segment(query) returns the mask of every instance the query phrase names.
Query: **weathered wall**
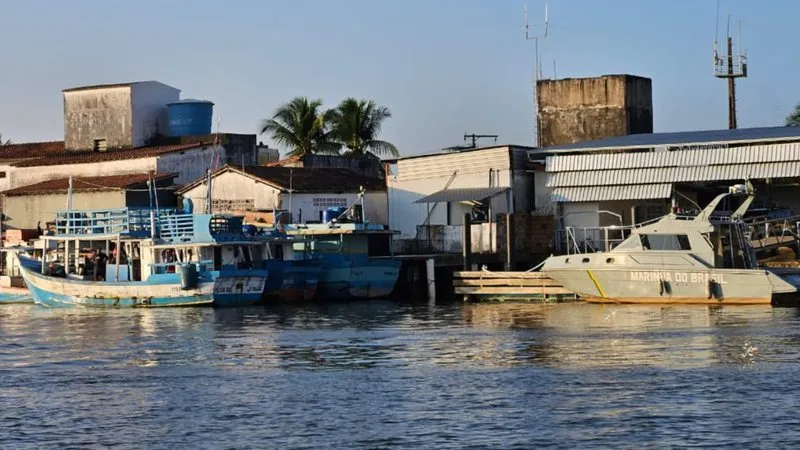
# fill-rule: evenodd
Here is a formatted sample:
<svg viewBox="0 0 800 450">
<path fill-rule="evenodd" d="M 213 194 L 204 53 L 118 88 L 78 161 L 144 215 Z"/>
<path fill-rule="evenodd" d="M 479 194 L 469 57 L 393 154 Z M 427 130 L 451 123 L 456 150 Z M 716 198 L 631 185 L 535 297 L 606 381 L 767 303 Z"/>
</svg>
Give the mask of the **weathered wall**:
<svg viewBox="0 0 800 450">
<path fill-rule="evenodd" d="M 108 148 L 130 148 L 132 144 L 132 121 L 131 88 L 126 86 L 64 92 L 64 126 L 65 148 L 69 150 L 89 150 L 93 148 L 95 139 L 106 139 Z"/>
<path fill-rule="evenodd" d="M 546 147 L 622 135 L 653 132 L 652 84 L 649 78 L 626 75 L 611 75 L 602 77 L 553 80 L 540 80 L 537 84 L 537 102 L 539 111 L 541 147 Z"/>
<path fill-rule="evenodd" d="M 552 253 L 556 226 L 555 218 L 551 215 L 533 215 L 529 213 L 516 213 L 511 215 L 511 225 L 513 230 L 512 241 L 512 255 L 514 261 L 522 261 L 535 264 L 541 261 Z M 507 251 L 506 225 L 505 217 L 499 216 L 497 224 L 497 242 L 496 246 L 498 253 L 505 255 Z"/>
<path fill-rule="evenodd" d="M 310 221 L 319 221 L 321 216 L 322 211 L 326 210 L 329 206 L 321 205 L 319 201 L 314 199 L 329 198 L 335 198 L 343 200 L 342 203 L 346 206 L 351 206 L 358 198 L 358 193 L 327 194 L 329 193 L 304 193 L 292 195 L 291 204 L 292 216 L 295 221 L 304 223 Z M 387 197 L 386 192 L 367 192 L 364 196 L 364 209 L 367 221 L 371 223 L 380 224 L 388 224 Z M 289 194 L 284 192 L 281 196 L 281 209 L 289 209 Z"/>
<path fill-rule="evenodd" d="M 127 174 L 141 174 L 156 169 L 156 157 L 145 157 L 147 158 L 78 164 L 71 164 L 14 168 L 10 175 L 11 180 L 9 188 L 15 188 L 37 183 L 48 180 L 66 178 L 70 176 L 79 177 L 92 177 Z"/>
<path fill-rule="evenodd" d="M 175 173 L 180 174 L 175 181 L 176 184 L 186 184 L 206 175 L 207 171 L 215 164 L 216 157 L 215 150 L 222 152 L 219 156 L 220 162 L 217 167 L 224 165 L 223 161 L 227 158 L 227 149 L 220 146 L 208 145 L 210 146 L 201 147 L 183 151 L 165 154 L 158 157 L 155 170 L 159 173 Z"/>
<path fill-rule="evenodd" d="M 180 97 L 180 90 L 157 82 L 134 83 L 131 88 L 132 126 L 132 147 L 139 147 L 149 145 L 152 138 L 157 134 L 167 135 L 168 124 L 167 115 L 167 103 L 178 101 Z"/>
<path fill-rule="evenodd" d="M 280 203 L 279 190 L 254 179 L 235 172 L 226 171 L 215 176 L 212 183 L 212 199 L 232 202 L 239 201 L 252 205 L 252 209 L 259 210 L 270 210 L 279 208 Z M 191 199 L 196 212 L 205 212 L 206 186 L 203 182 L 184 193 L 183 197 Z"/>
<path fill-rule="evenodd" d="M 45 229 L 45 223 L 54 221 L 56 211 L 63 211 L 66 206 L 67 194 L 63 193 L 53 194 L 3 197 L 3 212 L 7 217 L 3 225 L 12 228 L 35 229 L 39 223 Z M 125 206 L 125 193 L 121 191 L 114 191 L 110 192 L 77 192 L 73 194 L 73 209 L 92 209 L 119 208 Z"/>
</svg>

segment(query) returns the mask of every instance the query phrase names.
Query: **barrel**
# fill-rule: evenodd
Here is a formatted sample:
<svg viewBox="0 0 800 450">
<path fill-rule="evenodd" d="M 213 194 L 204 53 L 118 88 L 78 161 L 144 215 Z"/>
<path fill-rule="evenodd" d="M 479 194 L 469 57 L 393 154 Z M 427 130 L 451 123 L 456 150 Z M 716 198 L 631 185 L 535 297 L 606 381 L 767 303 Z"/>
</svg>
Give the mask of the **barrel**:
<svg viewBox="0 0 800 450">
<path fill-rule="evenodd" d="M 185 290 L 192 289 L 196 288 L 198 284 L 198 274 L 196 265 L 192 263 L 182 263 L 177 266 L 177 270 L 180 277 L 181 289 Z"/>
</svg>

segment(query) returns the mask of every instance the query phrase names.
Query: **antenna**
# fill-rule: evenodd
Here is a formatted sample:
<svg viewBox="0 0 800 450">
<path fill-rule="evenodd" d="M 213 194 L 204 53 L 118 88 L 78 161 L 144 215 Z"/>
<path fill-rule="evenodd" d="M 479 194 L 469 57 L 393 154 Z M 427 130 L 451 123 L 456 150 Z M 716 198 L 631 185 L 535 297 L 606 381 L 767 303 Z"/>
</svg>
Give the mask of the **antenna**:
<svg viewBox="0 0 800 450">
<path fill-rule="evenodd" d="M 718 49 L 719 9 L 720 0 L 717 1 L 716 34 L 713 46 L 714 70 L 714 77 L 728 80 L 728 105 L 729 129 L 737 129 L 737 124 L 735 82 L 736 78 L 747 78 L 747 58 L 746 51 L 743 50 L 742 25 L 741 19 L 739 22 L 738 54 L 734 54 L 733 38 L 731 37 L 730 26 L 731 17 L 729 14 L 727 22 L 726 53 L 721 56 Z"/>
<path fill-rule="evenodd" d="M 493 138 L 496 144 L 498 139 L 499 135 L 477 134 L 470 134 L 464 133 L 464 141 L 466 142 L 471 139 L 471 145 L 467 148 L 477 148 L 477 139 L 488 138 Z"/>
<path fill-rule="evenodd" d="M 526 40 L 533 40 L 535 45 L 535 53 L 534 76 L 532 93 L 533 95 L 533 112 L 534 116 L 533 131 L 533 137 L 535 146 L 540 148 L 540 121 L 538 109 L 537 92 L 537 85 L 539 80 L 543 78 L 542 74 L 541 63 L 539 55 L 539 39 L 544 39 L 548 36 L 549 21 L 548 17 L 549 11 L 549 5 L 546 1 L 544 15 L 543 34 L 535 36 L 531 35 L 528 17 L 528 6 L 526 2 L 524 5 L 524 24 L 523 28 Z"/>
</svg>

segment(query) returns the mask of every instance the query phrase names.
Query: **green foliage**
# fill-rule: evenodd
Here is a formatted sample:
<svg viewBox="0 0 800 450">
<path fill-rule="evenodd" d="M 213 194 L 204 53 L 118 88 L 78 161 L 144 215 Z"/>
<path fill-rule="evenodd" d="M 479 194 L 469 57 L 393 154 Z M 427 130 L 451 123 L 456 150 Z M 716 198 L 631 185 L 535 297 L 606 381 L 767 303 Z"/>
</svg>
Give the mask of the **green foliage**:
<svg viewBox="0 0 800 450">
<path fill-rule="evenodd" d="M 379 139 L 383 122 L 392 116 L 389 109 L 378 105 L 372 100 L 358 100 L 354 98 L 347 98 L 334 109 L 323 110 L 321 100 L 311 100 L 305 97 L 296 97 L 276 110 L 272 117 L 261 124 L 260 133 L 266 134 L 278 144 L 288 149 L 287 156 L 300 156 L 310 154 L 340 154 L 343 146 L 346 150 L 343 155 L 362 158 L 368 154 L 399 156 L 399 152 L 393 144 Z"/>
<path fill-rule="evenodd" d="M 800 126 L 800 102 L 795 107 L 791 114 L 786 117 L 785 124 L 787 126 Z"/>
</svg>

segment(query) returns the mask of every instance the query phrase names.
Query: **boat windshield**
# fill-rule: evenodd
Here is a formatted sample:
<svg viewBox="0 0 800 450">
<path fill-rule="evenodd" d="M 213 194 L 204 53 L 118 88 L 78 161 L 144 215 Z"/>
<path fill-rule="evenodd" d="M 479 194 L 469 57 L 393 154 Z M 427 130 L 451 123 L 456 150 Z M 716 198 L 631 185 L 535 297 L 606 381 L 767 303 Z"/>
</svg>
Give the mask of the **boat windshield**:
<svg viewBox="0 0 800 450">
<path fill-rule="evenodd" d="M 640 237 L 642 248 L 646 250 L 669 251 L 687 251 L 692 250 L 688 236 L 684 234 L 641 234 Z"/>
</svg>

